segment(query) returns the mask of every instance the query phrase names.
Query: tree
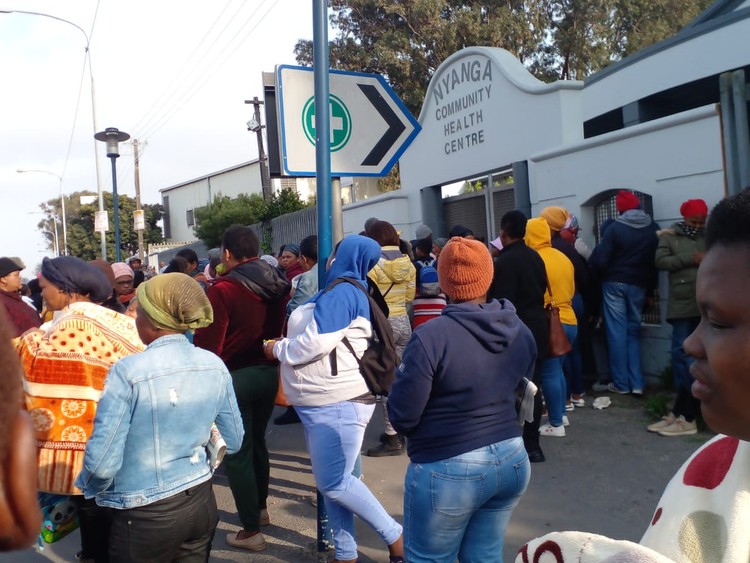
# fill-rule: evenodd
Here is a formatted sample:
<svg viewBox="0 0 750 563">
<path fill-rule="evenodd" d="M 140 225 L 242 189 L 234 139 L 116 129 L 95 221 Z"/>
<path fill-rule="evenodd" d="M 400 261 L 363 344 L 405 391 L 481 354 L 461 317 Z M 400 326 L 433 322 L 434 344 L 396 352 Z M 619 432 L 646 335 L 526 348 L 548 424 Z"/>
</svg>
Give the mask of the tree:
<svg viewBox="0 0 750 563">
<path fill-rule="evenodd" d="M 209 205 L 195 210 L 196 227 L 194 229 L 195 236 L 210 248 L 218 247 L 221 243 L 221 239 L 224 232 L 228 227 L 235 224 L 248 225 L 258 222 L 265 211 L 265 203 L 262 196 L 258 194 L 247 195 L 243 193 L 234 199 L 218 194 Z"/>
<path fill-rule="evenodd" d="M 288 187 L 273 193 L 266 202 L 260 194 L 242 194 L 234 199 L 219 194 L 209 205 L 195 210 L 195 216 L 197 225 L 194 229 L 195 235 L 210 248 L 219 246 L 224 232 L 229 226 L 237 224 L 244 225 L 249 225 L 260 222 L 266 222 L 276 217 L 302 209 L 310 205 L 301 201 L 297 192 Z"/>
<path fill-rule="evenodd" d="M 87 260 L 99 258 L 101 254 L 100 234 L 94 231 L 95 214 L 98 210 L 98 199 L 95 193 L 90 191 L 80 191 L 65 196 L 68 254 Z M 135 199 L 125 195 L 119 195 L 120 241 L 121 253 L 128 257 L 138 252 L 138 237 L 134 227 L 133 216 L 136 206 Z M 157 223 L 163 216 L 163 207 L 158 204 L 143 204 L 142 208 L 144 212 L 145 226 L 143 233 L 144 246 L 153 243 L 163 242 L 162 232 Z M 48 241 L 48 249 L 53 250 L 53 236 L 50 231 L 50 219 L 57 225 L 59 244 L 62 249 L 62 220 L 59 213 L 59 199 L 52 199 L 40 205 L 41 210 L 47 217 L 37 225 Z M 107 259 L 112 262 L 115 258 L 115 240 L 113 220 L 113 195 L 104 191 L 104 209 L 108 212 L 109 228 L 106 235 L 107 249 Z M 93 203 L 81 204 L 81 196 L 94 196 Z"/>
<path fill-rule="evenodd" d="M 484 46 L 501 47 L 511 52 L 538 78 L 549 82 L 563 77 L 580 79 L 631 53 L 672 35 L 708 6 L 713 0 L 507 0 L 494 2 L 470 0 L 330 0 L 331 23 L 340 32 L 330 43 L 329 55 L 331 68 L 383 74 L 410 110 L 417 115 L 421 107 L 429 81 L 437 68 L 449 55 L 467 46 Z M 300 39 L 294 48 L 299 64 L 313 65 L 312 41 Z"/>
<path fill-rule="evenodd" d="M 273 193 L 269 199 L 265 203 L 265 209 L 259 217 L 260 221 L 269 221 L 274 218 L 286 214 L 295 212 L 308 207 L 307 203 L 301 201 L 298 193 L 292 188 L 286 187 L 278 191 Z"/>
</svg>

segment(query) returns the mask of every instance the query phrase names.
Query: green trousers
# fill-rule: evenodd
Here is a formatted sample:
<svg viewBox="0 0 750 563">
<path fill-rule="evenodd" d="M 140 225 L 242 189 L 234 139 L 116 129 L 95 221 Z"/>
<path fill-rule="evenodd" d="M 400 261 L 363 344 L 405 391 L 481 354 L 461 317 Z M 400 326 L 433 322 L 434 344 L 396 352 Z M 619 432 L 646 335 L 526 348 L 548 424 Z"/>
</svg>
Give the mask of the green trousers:
<svg viewBox="0 0 750 563">
<path fill-rule="evenodd" d="M 278 366 L 253 366 L 231 372 L 235 392 L 244 427 L 244 437 L 239 451 L 224 458 L 225 469 L 241 523 L 244 530 L 251 531 L 258 531 L 260 510 L 266 507 L 269 486 L 270 470 L 269 456 L 265 438 L 266 429 L 273 410 L 278 387 Z"/>
</svg>

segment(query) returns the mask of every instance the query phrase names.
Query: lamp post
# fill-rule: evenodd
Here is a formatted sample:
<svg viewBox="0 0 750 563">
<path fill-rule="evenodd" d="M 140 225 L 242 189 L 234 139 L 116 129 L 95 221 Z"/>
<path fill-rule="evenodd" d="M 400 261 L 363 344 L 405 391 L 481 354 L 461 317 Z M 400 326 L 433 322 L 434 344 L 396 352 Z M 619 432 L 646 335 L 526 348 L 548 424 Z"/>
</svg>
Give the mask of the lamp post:
<svg viewBox="0 0 750 563">
<path fill-rule="evenodd" d="M 71 21 L 49 14 L 34 11 L 16 10 L 0 10 L 0 13 L 13 14 L 13 13 L 44 17 L 65 23 L 71 25 L 82 33 L 85 39 L 85 50 L 88 63 L 90 82 L 90 88 L 91 106 L 93 129 L 96 132 L 98 128 L 97 125 L 95 95 L 95 87 L 90 52 L 90 38 L 83 28 Z M 95 157 L 95 162 L 99 209 L 100 214 L 104 209 L 103 196 L 101 178 L 99 153 L 96 142 L 94 143 Z M 102 259 L 106 261 L 106 234 L 103 230 L 101 233 L 101 249 Z"/>
<path fill-rule="evenodd" d="M 68 255 L 67 238 L 66 215 L 65 200 L 63 190 L 63 181 L 62 176 L 52 172 L 44 170 L 33 169 L 27 170 L 18 168 L 17 173 L 21 174 L 24 173 L 38 173 L 50 175 L 56 177 L 59 181 L 59 188 L 60 206 L 62 218 L 63 236 L 63 242 L 61 255 Z"/>
<path fill-rule="evenodd" d="M 121 259 L 120 233 L 119 212 L 119 202 L 117 186 L 116 160 L 119 156 L 119 143 L 129 139 L 130 135 L 115 128 L 108 128 L 103 131 L 99 132 L 94 135 L 95 140 L 106 142 L 107 157 L 111 159 L 113 194 L 113 206 L 115 234 L 115 261 L 120 263 Z"/>
</svg>

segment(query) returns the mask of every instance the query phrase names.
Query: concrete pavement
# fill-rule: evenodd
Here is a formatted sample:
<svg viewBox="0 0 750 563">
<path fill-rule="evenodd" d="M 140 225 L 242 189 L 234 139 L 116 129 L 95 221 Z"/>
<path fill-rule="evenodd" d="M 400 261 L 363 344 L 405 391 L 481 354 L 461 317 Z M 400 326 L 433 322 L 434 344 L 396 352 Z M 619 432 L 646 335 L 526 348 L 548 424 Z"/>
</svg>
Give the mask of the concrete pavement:
<svg viewBox="0 0 750 563">
<path fill-rule="evenodd" d="M 548 462 L 533 465 L 529 488 L 516 509 L 506 534 L 504 554 L 506 561 L 512 561 L 519 547 L 527 540 L 553 530 L 587 530 L 616 538 L 638 541 L 647 526 L 664 486 L 688 456 L 713 435 L 707 432 L 694 436 L 667 438 L 646 432 L 645 426 L 654 420 L 645 410 L 643 399 L 614 395 L 611 408 L 597 412 L 589 406 L 593 397 L 586 396 L 588 407 L 569 413 L 571 424 L 566 438 L 541 438 Z M 220 511 L 220 519 L 211 556 L 211 562 L 251 560 L 266 563 L 315 561 L 316 510 L 310 502 L 315 490 L 300 424 L 287 426 L 269 426 L 268 441 L 271 451 L 271 494 L 268 507 L 272 524 L 262 530 L 269 544 L 265 552 L 252 553 L 228 547 L 225 535 L 240 528 L 226 477 L 215 475 L 214 486 Z M 363 458 L 364 480 L 389 512 L 399 521 L 403 520 L 403 478 L 408 462 L 405 456 L 384 458 Z M 77 532 L 40 552 L 29 550 L 0 555 L 0 563 L 36 563 L 73 561 L 80 544 Z M 358 522 L 361 563 L 387 562 L 387 551 L 378 538 L 365 524 Z M 364 449 L 375 444 L 383 426 L 379 406 L 366 434 Z"/>
</svg>

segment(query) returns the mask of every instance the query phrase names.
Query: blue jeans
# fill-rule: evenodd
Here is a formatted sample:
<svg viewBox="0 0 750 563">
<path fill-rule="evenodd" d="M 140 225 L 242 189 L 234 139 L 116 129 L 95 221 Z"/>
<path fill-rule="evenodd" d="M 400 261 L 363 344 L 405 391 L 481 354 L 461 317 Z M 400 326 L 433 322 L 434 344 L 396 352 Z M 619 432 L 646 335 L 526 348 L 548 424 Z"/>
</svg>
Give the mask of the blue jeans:
<svg viewBox="0 0 750 563">
<path fill-rule="evenodd" d="M 674 381 L 676 390 L 680 390 L 681 388 L 689 390 L 692 385 L 693 378 L 689 371 L 689 367 L 695 360 L 684 351 L 683 344 L 685 340 L 697 327 L 700 321 L 700 317 L 695 318 L 673 319 L 669 321 L 672 325 L 673 329 L 672 335 L 671 356 Z"/>
<path fill-rule="evenodd" d="M 566 356 L 549 357 L 543 362 L 540 373 L 541 386 L 549 417 L 549 421 L 551 425 L 557 427 L 563 424 L 563 416 L 565 413 L 565 408 L 567 393 L 567 386 L 563 370 L 563 364 Z M 577 333 L 577 326 L 563 323 L 562 326 L 571 345 L 574 345 Z"/>
<path fill-rule="evenodd" d="M 567 392 L 565 395 L 566 400 L 571 394 L 579 395 L 583 394 L 585 390 L 583 379 L 583 359 L 582 359 L 580 339 L 577 334 L 575 341 L 571 343 L 573 349 L 565 356 L 563 364 L 564 372 L 567 383 Z M 573 298 L 572 305 L 579 326 L 586 322 L 583 300 L 580 294 L 576 293 Z"/>
<path fill-rule="evenodd" d="M 504 534 L 514 509 L 530 480 L 530 466 L 522 438 L 518 437 L 495 443 L 445 460 L 429 463 L 409 463 L 405 479 L 404 518 L 405 525 L 404 538 L 405 560 L 411 563 L 453 563 L 457 558 L 462 563 L 484 563 L 502 561 Z"/>
<path fill-rule="evenodd" d="M 318 407 L 294 406 L 303 424 L 317 488 L 325 498 L 325 506 L 334 535 L 335 557 L 340 560 L 356 559 L 357 555 L 354 517 L 355 513 L 376 531 L 388 546 L 402 535 L 402 527 L 390 516 L 363 482 L 351 474 L 361 450 L 365 429 L 376 406 L 346 401 Z"/>
<path fill-rule="evenodd" d="M 644 391 L 644 380 L 641 367 L 640 336 L 642 313 L 645 302 L 646 290 L 638 286 L 616 282 L 606 282 L 602 284 L 603 298 L 603 314 L 607 339 L 611 377 L 614 385 L 619 391 Z"/>
</svg>

